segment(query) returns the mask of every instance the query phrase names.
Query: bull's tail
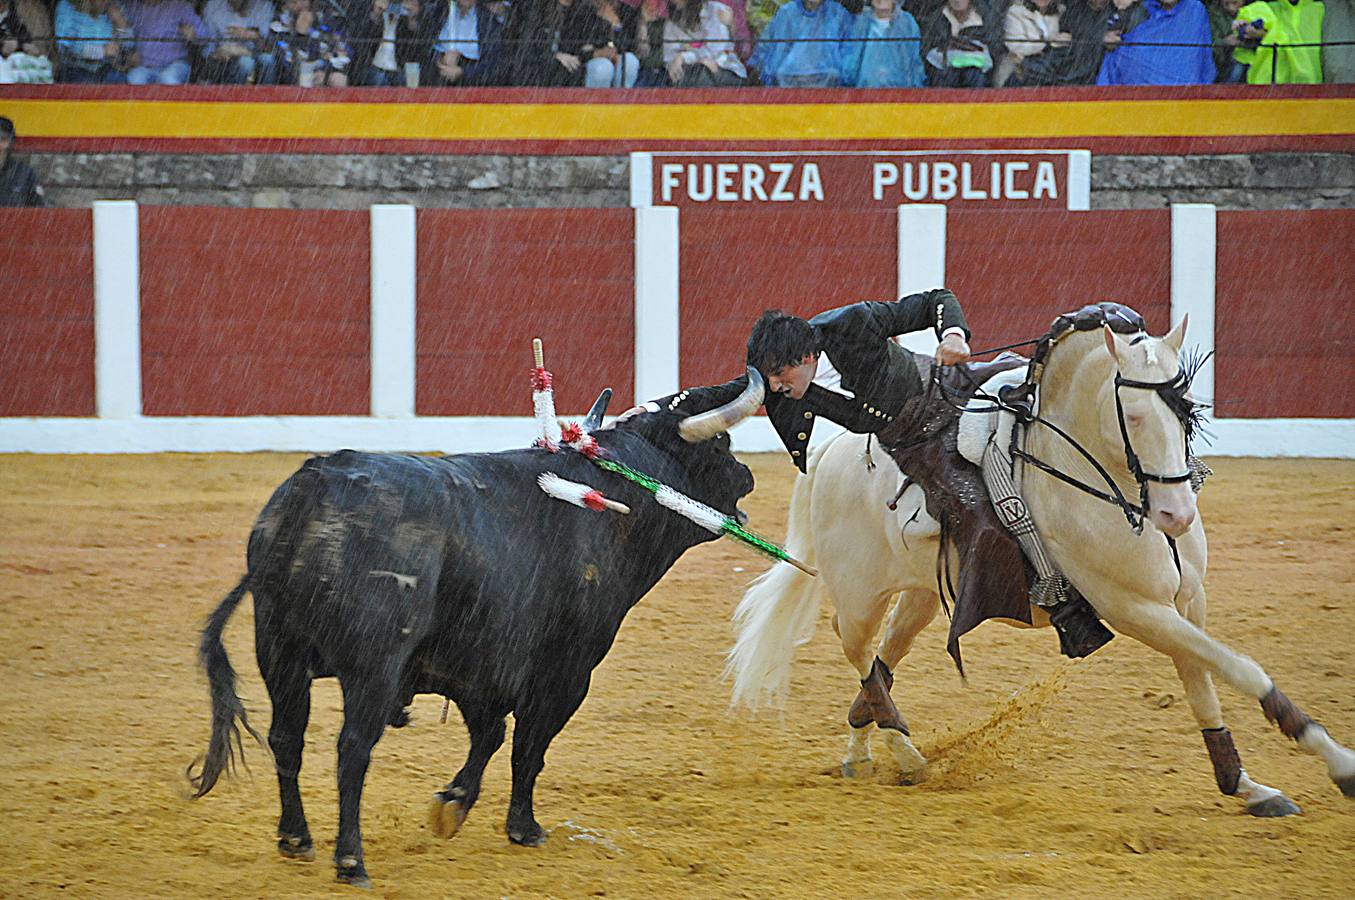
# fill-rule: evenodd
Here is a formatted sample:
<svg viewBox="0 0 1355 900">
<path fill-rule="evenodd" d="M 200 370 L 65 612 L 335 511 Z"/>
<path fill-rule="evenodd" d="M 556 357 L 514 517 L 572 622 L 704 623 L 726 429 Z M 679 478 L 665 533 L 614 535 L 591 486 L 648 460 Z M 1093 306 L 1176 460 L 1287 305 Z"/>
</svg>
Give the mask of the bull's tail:
<svg viewBox="0 0 1355 900">
<path fill-rule="evenodd" d="M 755 709 L 765 706 L 781 707 L 788 692 L 795 647 L 807 642 L 813 633 L 821 601 L 819 580 L 784 562 L 777 562 L 773 567 L 755 579 L 746 590 L 734 614 L 735 644 L 727 654 L 724 676 L 733 680 L 731 706 Z M 811 497 L 817 457 L 809 463 L 807 474 L 797 479 L 790 501 L 785 549 L 792 555 L 812 566 L 816 564 L 811 519 Z"/>
<path fill-rule="evenodd" d="M 188 777 L 195 790 L 194 798 L 201 797 L 211 790 L 223 772 L 234 769 L 237 752 L 243 760 L 242 728 L 262 744 L 262 739 L 248 723 L 245 708 L 236 693 L 236 674 L 228 657 L 221 637 L 228 620 L 249 588 L 248 573 L 210 615 L 202 633 L 199 649 L 199 660 L 208 677 L 212 710 L 212 728 L 208 751 L 201 761 L 201 768 L 197 775 L 192 773 L 193 765 L 189 766 Z"/>
</svg>

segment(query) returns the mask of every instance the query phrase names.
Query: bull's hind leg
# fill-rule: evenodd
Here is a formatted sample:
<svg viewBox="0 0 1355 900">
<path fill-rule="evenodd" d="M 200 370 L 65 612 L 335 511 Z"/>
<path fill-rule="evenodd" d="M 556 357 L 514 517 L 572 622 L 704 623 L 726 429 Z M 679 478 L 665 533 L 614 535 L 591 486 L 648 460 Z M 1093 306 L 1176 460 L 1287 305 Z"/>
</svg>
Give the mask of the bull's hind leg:
<svg viewBox="0 0 1355 900">
<path fill-rule="evenodd" d="M 432 830 L 440 837 L 449 838 L 456 834 L 480 794 L 483 772 L 488 762 L 504 741 L 505 733 L 504 713 L 481 705 L 458 703 L 469 734 L 470 746 L 465 764 L 446 787 L 434 795 L 430 818 Z"/>
<path fill-rule="evenodd" d="M 563 673 L 552 673 L 552 678 L 539 681 L 527 700 L 514 711 L 515 723 L 512 751 L 512 789 L 506 828 L 509 839 L 514 843 L 527 846 L 539 846 L 545 842 L 546 834 L 534 818 L 533 795 L 535 782 L 544 765 L 544 756 L 549 743 L 578 708 L 586 695 L 591 675 L 585 674 L 581 678 Z"/>
<path fill-rule="evenodd" d="M 339 831 L 334 855 L 337 881 L 363 887 L 371 886 L 364 862 L 361 832 L 361 800 L 372 749 L 382 735 L 392 706 L 397 701 L 398 673 L 402 666 L 392 666 L 389 672 L 366 672 L 338 673 L 343 694 L 344 720 L 338 740 Z"/>
<path fill-rule="evenodd" d="M 315 860 L 315 852 L 301 800 L 298 782 L 302 761 L 305 734 L 310 711 L 311 678 L 307 665 L 310 648 L 277 638 L 276 632 L 269 634 L 266 612 L 257 616 L 261 634 L 256 637 L 256 654 L 260 670 L 270 697 L 272 716 L 268 739 L 274 758 L 279 787 L 281 810 L 278 826 L 278 850 L 284 857 L 309 861 Z"/>
</svg>

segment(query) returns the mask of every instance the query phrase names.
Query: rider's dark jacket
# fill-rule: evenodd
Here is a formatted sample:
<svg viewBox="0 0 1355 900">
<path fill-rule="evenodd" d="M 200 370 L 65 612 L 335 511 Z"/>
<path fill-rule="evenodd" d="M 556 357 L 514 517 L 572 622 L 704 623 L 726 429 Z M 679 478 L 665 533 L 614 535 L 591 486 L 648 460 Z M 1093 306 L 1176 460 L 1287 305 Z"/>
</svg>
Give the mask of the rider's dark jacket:
<svg viewBox="0 0 1355 900">
<path fill-rule="evenodd" d="M 807 446 L 816 417 L 824 417 L 855 433 L 877 433 L 888 427 L 907 399 L 921 393 L 922 381 L 911 353 L 889 338 L 932 328 L 939 339 L 946 330 L 960 327 L 968 340 L 969 332 L 959 303 L 950 290 L 940 288 L 889 301 L 863 301 L 823 312 L 811 319 L 819 352 L 826 354 L 841 376 L 841 386 L 851 397 L 812 383 L 802 400 L 779 394 L 769 394 L 764 401 L 768 417 L 800 470 L 805 471 Z M 719 406 L 737 396 L 747 385 L 746 374 L 722 385 L 693 389 L 655 401 L 662 407 L 695 413 Z"/>
</svg>

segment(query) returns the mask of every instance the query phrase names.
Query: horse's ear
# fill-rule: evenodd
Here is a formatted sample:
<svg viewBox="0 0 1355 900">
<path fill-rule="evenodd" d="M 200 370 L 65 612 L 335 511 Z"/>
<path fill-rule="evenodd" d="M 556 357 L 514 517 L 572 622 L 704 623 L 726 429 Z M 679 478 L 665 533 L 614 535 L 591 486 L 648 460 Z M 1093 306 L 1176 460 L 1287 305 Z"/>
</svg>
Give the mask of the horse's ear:
<svg viewBox="0 0 1355 900">
<path fill-rule="evenodd" d="M 1174 351 L 1179 354 L 1188 325 L 1189 317 L 1188 312 L 1177 325 L 1162 339 L 1164 343 Z"/>
<path fill-rule="evenodd" d="M 1113 359 L 1118 363 L 1120 359 L 1119 350 L 1117 344 L 1119 340 L 1117 336 L 1108 325 L 1103 325 L 1103 333 L 1106 345 L 1109 352 Z"/>
</svg>

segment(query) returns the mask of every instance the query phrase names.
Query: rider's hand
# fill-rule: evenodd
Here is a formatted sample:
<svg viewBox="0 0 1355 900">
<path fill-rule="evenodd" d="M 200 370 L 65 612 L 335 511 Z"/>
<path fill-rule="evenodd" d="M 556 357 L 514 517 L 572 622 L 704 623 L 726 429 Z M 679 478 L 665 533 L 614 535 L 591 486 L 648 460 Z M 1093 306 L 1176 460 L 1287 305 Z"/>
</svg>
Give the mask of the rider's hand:
<svg viewBox="0 0 1355 900">
<path fill-rule="evenodd" d="M 942 365 L 954 365 L 966 362 L 970 357 L 970 348 L 962 335 L 957 332 L 952 332 L 944 337 L 937 349 L 935 356 L 936 361 Z"/>
</svg>

